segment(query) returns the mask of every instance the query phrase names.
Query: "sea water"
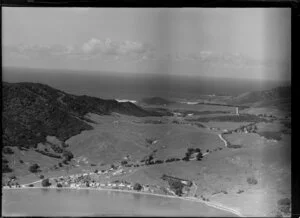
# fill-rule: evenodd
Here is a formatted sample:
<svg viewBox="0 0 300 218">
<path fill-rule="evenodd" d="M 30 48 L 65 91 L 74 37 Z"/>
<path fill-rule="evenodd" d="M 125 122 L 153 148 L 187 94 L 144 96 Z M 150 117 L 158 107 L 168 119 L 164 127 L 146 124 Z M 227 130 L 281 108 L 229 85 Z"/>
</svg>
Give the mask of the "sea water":
<svg viewBox="0 0 300 218">
<path fill-rule="evenodd" d="M 2 214 L 5 216 L 218 216 L 226 216 L 231 217 L 236 215 L 206 205 L 203 203 L 159 196 L 147 195 L 140 193 L 131 193 L 103 190 L 83 190 L 61 189 L 35 189 L 3 190 L 2 195 Z"/>
</svg>

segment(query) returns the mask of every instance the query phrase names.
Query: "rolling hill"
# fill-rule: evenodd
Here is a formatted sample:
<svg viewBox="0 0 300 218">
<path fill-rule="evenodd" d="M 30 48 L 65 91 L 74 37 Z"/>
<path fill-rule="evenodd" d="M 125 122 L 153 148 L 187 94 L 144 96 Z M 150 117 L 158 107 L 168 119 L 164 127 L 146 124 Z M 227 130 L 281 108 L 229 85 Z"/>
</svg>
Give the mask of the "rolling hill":
<svg viewBox="0 0 300 218">
<path fill-rule="evenodd" d="M 290 85 L 285 87 L 278 87 L 273 89 L 261 91 L 248 92 L 237 96 L 229 100 L 228 103 L 236 105 L 242 105 L 256 107 L 283 107 L 288 108 L 290 107 L 291 97 L 291 89 Z"/>
</svg>

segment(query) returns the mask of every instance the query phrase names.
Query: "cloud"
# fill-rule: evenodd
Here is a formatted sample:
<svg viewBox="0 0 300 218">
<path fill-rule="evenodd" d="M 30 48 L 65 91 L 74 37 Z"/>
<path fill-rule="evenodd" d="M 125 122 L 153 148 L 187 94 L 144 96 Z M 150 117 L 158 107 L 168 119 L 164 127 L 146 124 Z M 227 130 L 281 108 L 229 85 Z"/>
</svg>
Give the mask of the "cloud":
<svg viewBox="0 0 300 218">
<path fill-rule="evenodd" d="M 129 55 L 141 56 L 141 58 L 151 51 L 151 47 L 148 45 L 139 42 L 129 41 L 124 41 L 120 42 L 114 41 L 108 38 L 104 40 L 101 40 L 96 38 L 92 38 L 87 42 L 82 45 L 82 50 L 84 54 L 94 55 L 101 54 L 120 56 Z"/>
<path fill-rule="evenodd" d="M 114 62 L 125 61 L 129 62 L 132 61 L 146 62 L 153 61 L 164 61 L 179 62 L 177 63 L 183 62 L 211 65 L 211 66 L 215 65 L 227 67 L 236 67 L 240 68 L 249 67 L 275 67 L 280 64 L 273 61 L 254 60 L 240 53 L 227 53 L 211 51 L 200 51 L 196 53 L 185 53 L 179 52 L 171 54 L 167 52 L 165 53 L 159 53 L 154 46 L 145 43 L 126 40 L 124 41 L 114 41 L 108 38 L 104 39 L 92 38 L 91 39 L 81 44 L 64 46 L 55 44 L 51 45 L 26 45 L 4 46 L 3 49 L 3 56 L 8 58 L 37 59 L 58 58 L 62 60 L 76 59 L 86 61 L 97 59 L 104 61 L 116 61 Z"/>
</svg>

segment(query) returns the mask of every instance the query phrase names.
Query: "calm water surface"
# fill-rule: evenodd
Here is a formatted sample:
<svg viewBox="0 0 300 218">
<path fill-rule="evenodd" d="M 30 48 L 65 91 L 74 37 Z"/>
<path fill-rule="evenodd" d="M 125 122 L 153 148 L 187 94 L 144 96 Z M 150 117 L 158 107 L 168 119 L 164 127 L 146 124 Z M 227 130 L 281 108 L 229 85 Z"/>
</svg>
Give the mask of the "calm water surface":
<svg viewBox="0 0 300 218">
<path fill-rule="evenodd" d="M 107 215 L 111 216 L 115 215 L 120 216 L 215 216 L 217 217 L 222 216 L 233 217 L 233 214 L 210 207 L 206 206 L 205 204 L 177 199 L 155 196 L 139 194 L 117 192 L 111 191 L 76 190 L 37 189 L 22 189 L 20 190 L 3 190 L 2 195 L 2 212 L 4 216 L 103 216 Z"/>
</svg>

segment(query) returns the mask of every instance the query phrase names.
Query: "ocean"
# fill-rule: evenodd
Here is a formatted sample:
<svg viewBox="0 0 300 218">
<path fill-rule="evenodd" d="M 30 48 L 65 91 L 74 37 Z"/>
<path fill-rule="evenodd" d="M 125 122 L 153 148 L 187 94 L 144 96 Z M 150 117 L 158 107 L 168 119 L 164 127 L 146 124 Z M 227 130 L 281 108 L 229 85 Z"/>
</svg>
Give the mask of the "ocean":
<svg viewBox="0 0 300 218">
<path fill-rule="evenodd" d="M 72 94 L 81 95 L 87 95 L 107 99 L 116 99 L 139 100 L 145 97 L 152 97 L 156 96 L 171 99 L 190 101 L 196 100 L 203 95 L 238 95 L 247 92 L 271 89 L 286 84 L 274 81 L 245 80 L 239 79 L 221 78 L 191 77 L 183 74 L 181 75 L 151 74 L 139 74 L 103 72 L 91 72 L 60 70 L 30 69 L 11 68 L 3 68 L 2 76 L 2 80 L 6 82 L 32 82 L 43 83 Z"/>
<path fill-rule="evenodd" d="M 234 214 L 208 206 L 202 203 L 172 198 L 134 193 L 130 193 L 111 191 L 81 190 L 61 189 L 22 189 L 20 190 L 3 190 L 2 199 L 2 214 L 5 216 L 66 216 L 180 216 L 198 216 L 237 217 Z"/>
</svg>

